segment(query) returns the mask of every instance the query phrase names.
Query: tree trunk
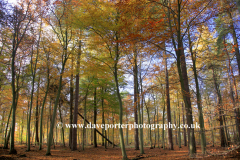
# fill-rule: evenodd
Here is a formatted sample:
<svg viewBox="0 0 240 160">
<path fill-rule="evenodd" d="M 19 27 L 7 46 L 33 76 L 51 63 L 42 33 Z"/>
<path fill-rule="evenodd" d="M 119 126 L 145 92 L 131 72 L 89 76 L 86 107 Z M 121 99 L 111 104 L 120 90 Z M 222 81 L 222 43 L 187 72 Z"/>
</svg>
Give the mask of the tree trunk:
<svg viewBox="0 0 240 160">
<path fill-rule="evenodd" d="M 178 143 L 180 149 L 181 147 L 181 131 L 180 126 L 178 129 Z M 179 114 L 179 115 L 178 125 L 179 127 L 181 123 L 180 122 L 180 110 L 179 103 L 178 101 Z"/>
<path fill-rule="evenodd" d="M 27 127 L 28 135 L 28 142 L 27 151 L 30 151 L 30 130 L 31 118 L 31 114 L 33 102 L 34 86 L 36 73 L 36 69 L 38 61 L 39 49 L 41 34 L 42 22 L 42 18 L 41 20 L 40 29 L 38 37 L 37 46 L 37 50 L 35 62 L 33 67 L 33 49 L 32 47 L 31 62 L 31 66 L 32 82 L 31 98 L 29 110 L 28 121 Z"/>
<path fill-rule="evenodd" d="M 187 128 L 183 127 L 183 132 L 184 142 L 184 146 L 187 146 L 187 140 L 186 133 L 186 129 Z M 183 125 L 185 125 L 185 115 L 183 103 L 182 101 L 182 113 Z"/>
<path fill-rule="evenodd" d="M 118 70 L 118 63 L 120 54 L 119 50 L 118 33 L 115 33 L 116 41 L 115 51 L 114 72 L 113 71 L 114 75 L 115 83 L 116 87 L 117 95 L 119 103 L 119 124 L 122 125 L 123 109 L 122 101 L 119 89 Z M 123 132 L 122 128 L 120 126 L 119 131 L 120 143 L 122 154 L 122 159 L 126 160 L 127 158 L 128 160 L 127 156 L 124 143 Z"/>
<path fill-rule="evenodd" d="M 165 57 L 165 74 L 166 90 L 166 96 L 167 110 L 167 114 L 168 124 L 171 124 L 171 117 L 170 102 L 169 87 L 168 73 L 167 64 L 167 57 Z M 169 144 L 168 148 L 169 150 L 173 150 L 173 143 L 172 134 L 172 130 L 169 126 L 168 128 L 168 144 Z M 167 56 L 166 53 L 165 56 Z"/>
<path fill-rule="evenodd" d="M 35 144 L 37 142 L 39 145 L 39 140 L 38 131 L 39 133 L 38 129 L 38 125 L 39 121 L 38 122 L 39 118 L 39 117 L 38 113 L 39 115 L 38 110 L 39 106 L 38 105 L 39 92 L 40 82 L 40 77 L 39 75 L 38 82 L 37 97 L 36 103 L 35 118 L 35 129 L 36 127 L 35 134 Z"/>
<path fill-rule="evenodd" d="M 8 116 L 7 125 L 5 131 L 5 139 L 4 137 L 5 141 L 4 139 L 4 145 L 3 149 L 8 149 L 8 141 L 7 137 L 8 131 L 7 130 L 9 125 L 9 121 L 11 116 L 12 110 L 12 105 L 10 111 L 10 112 Z M 10 130 L 9 131 L 10 133 Z"/>
<path fill-rule="evenodd" d="M 44 108 L 48 93 L 50 81 L 49 74 L 50 74 L 49 65 L 49 55 L 47 55 L 47 68 L 48 66 L 47 71 L 47 86 L 44 98 L 42 105 L 41 112 L 40 127 L 40 139 L 39 150 L 43 149 L 42 148 L 43 140 L 42 141 L 43 137 L 43 123 L 42 125 L 43 121 L 43 116 Z"/>
<path fill-rule="evenodd" d="M 240 132 L 239 113 L 237 108 L 236 107 L 237 105 L 235 104 L 238 104 L 238 95 L 236 83 L 235 78 L 233 73 L 233 69 L 232 68 L 230 59 L 229 54 L 226 48 L 225 46 L 225 48 L 228 58 L 229 71 L 231 74 L 232 79 L 233 83 L 234 89 L 235 92 L 233 94 L 233 91 L 231 81 L 229 76 L 228 74 L 229 80 L 230 96 L 233 104 L 235 119 L 236 126 L 236 130 L 238 133 L 238 139 L 240 139 Z"/>
<path fill-rule="evenodd" d="M 126 131 L 126 145 L 128 145 L 128 122 L 127 111 L 126 113 L 126 122 L 127 126 Z"/>
<path fill-rule="evenodd" d="M 84 117 L 82 117 L 84 120 L 84 125 L 82 133 L 82 150 L 84 150 L 84 146 L 87 138 L 86 137 L 86 128 L 85 130 L 86 124 L 86 108 L 87 102 L 88 90 L 87 90 L 85 98 L 84 109 Z"/>
<path fill-rule="evenodd" d="M 102 94 L 101 99 L 102 97 L 101 101 L 102 105 L 102 124 L 106 124 L 105 123 L 104 118 L 104 99 L 103 95 L 104 93 L 103 92 L 104 90 L 102 86 Z M 104 146 L 104 139 L 102 136 L 102 146 Z M 104 136 L 104 130 L 106 129 L 102 128 L 102 133 Z M 106 125 L 104 125 L 104 126 L 105 126 Z"/>
<path fill-rule="evenodd" d="M 178 145 L 178 135 L 177 137 L 178 133 L 176 129 L 175 134 L 175 144 Z M 176 115 L 174 110 L 174 124 L 177 124 L 176 119 Z"/>
<path fill-rule="evenodd" d="M 214 66 L 212 65 L 213 78 L 214 82 L 215 89 L 217 93 L 218 103 L 217 101 L 217 106 L 219 113 L 220 130 L 220 131 L 221 147 L 226 147 L 227 143 L 226 142 L 223 125 L 223 118 L 222 103 L 222 99 L 218 83 L 217 82 L 216 77 L 214 71 L 215 73 L 214 68 Z"/>
<path fill-rule="evenodd" d="M 13 128 L 8 132 L 11 132 L 10 150 L 9 154 L 16 154 L 17 152 L 14 147 L 14 141 L 15 125 L 16 119 L 15 121 L 16 115 L 15 116 L 16 110 L 16 106 L 17 108 L 16 100 L 16 96 L 17 92 L 16 94 L 15 79 L 15 63 L 16 51 L 13 50 L 12 55 L 12 61 L 11 65 L 12 73 L 12 84 L 11 82 L 12 90 L 12 108 L 11 106 L 12 110 L 12 124 L 11 128 Z"/>
<path fill-rule="evenodd" d="M 24 114 L 24 109 L 23 111 L 22 119 L 21 126 L 21 143 L 22 145 L 22 140 L 23 132 L 23 128 L 24 124 L 23 126 Z M 4 117 L 3 118 L 4 120 Z"/>
<path fill-rule="evenodd" d="M 63 61 L 62 67 L 60 75 L 58 90 L 57 95 L 56 97 L 53 111 L 52 120 L 49 133 L 49 137 L 47 146 L 47 150 L 46 155 L 48 155 L 46 156 L 51 155 L 50 150 L 51 150 L 51 146 L 53 138 L 53 132 L 55 124 L 56 114 L 58 104 L 60 96 L 62 85 L 62 78 L 64 71 L 65 64 L 67 60 L 67 56 L 66 55 L 67 53 L 65 53 L 65 54 Z M 66 52 L 67 52 L 66 48 L 67 49 L 66 47 L 65 52 Z"/>
<path fill-rule="evenodd" d="M 7 111 L 3 110 L 2 116 L 2 120 L 0 121 L 2 121 L 1 126 L 1 131 L 0 131 L 3 135 L 4 133 L 4 126 L 5 122 L 4 124 L 5 118 L 5 112 Z M 3 145 L 3 139 L 1 140 L 2 142 Z M 0 86 L 0 91 L 1 89 L 1 84 Z M 23 123 L 22 122 L 22 124 L 23 124 Z M 3 138 L 3 137 L 2 136 L 2 138 Z"/>
<path fill-rule="evenodd" d="M 73 108 L 73 95 L 74 97 L 73 92 L 73 70 L 71 75 L 70 82 L 70 109 L 69 113 L 70 111 L 69 123 L 72 124 L 73 124 L 73 116 L 72 112 Z M 70 127 L 69 132 L 69 146 L 71 149 L 72 145 L 72 127 Z M 73 69 L 73 57 L 72 59 L 72 71 Z"/>
<path fill-rule="evenodd" d="M 154 144 L 153 148 L 155 148 L 156 144 L 156 128 L 155 130 L 156 123 L 155 119 L 156 117 L 156 105 L 154 96 L 153 94 L 154 102 L 154 119 L 153 117 L 154 121 Z"/>
<path fill-rule="evenodd" d="M 189 30 L 188 29 L 188 34 L 189 46 L 192 60 L 193 64 L 193 68 L 195 83 L 197 95 L 197 101 L 198 111 L 198 115 L 200 126 L 201 143 L 202 154 L 205 154 L 206 150 L 206 144 L 205 131 L 203 115 L 202 110 L 202 103 L 201 96 L 199 88 L 198 79 L 198 77 L 196 69 L 196 52 L 194 55 L 192 48 L 192 43 Z"/>
<path fill-rule="evenodd" d="M 26 131 L 26 147 L 28 145 L 27 140 L 28 142 L 28 131 Z M 27 121 L 26 119 L 27 122 L 25 123 L 28 123 L 28 116 L 29 106 L 29 102 L 28 100 L 28 104 L 27 115 Z"/>
<path fill-rule="evenodd" d="M 112 136 L 112 140 L 113 144 L 112 142 L 112 148 L 114 148 L 114 129 L 116 128 L 113 127 L 112 135 L 113 137 Z M 114 126 L 114 113 L 112 111 L 112 118 L 113 124 Z"/>
<path fill-rule="evenodd" d="M 188 126 L 192 126 L 190 125 L 193 124 L 193 120 L 191 103 L 190 96 L 188 77 L 186 65 L 185 56 L 184 52 L 182 35 L 181 30 L 181 8 L 182 2 L 181 0 L 177 0 L 177 14 L 176 18 L 177 26 L 176 37 L 177 35 L 177 40 L 175 43 L 175 37 L 174 39 L 173 32 L 171 36 L 173 45 L 174 46 L 177 58 L 177 67 L 180 81 L 182 93 L 186 109 L 187 113 L 186 112 L 187 118 L 187 122 Z M 190 157 L 192 157 L 196 151 L 195 137 L 194 132 L 194 128 L 188 128 L 188 140 Z M 169 26 L 171 31 L 173 31 L 172 28 L 171 22 L 169 19 Z M 168 9 L 168 16 L 170 19 L 170 9 Z"/>
<path fill-rule="evenodd" d="M 77 59 L 77 69 L 76 80 L 75 99 L 74 111 L 73 116 L 73 124 L 76 124 L 77 125 L 78 108 L 79 100 L 79 74 L 80 64 L 81 48 L 81 40 L 79 43 L 79 49 Z M 72 147 L 71 149 L 72 151 L 77 150 L 77 128 L 73 128 L 72 131 Z"/>
<path fill-rule="evenodd" d="M 159 129 L 159 125 L 157 127 L 157 138 L 158 148 L 160 148 L 159 144 L 160 138 Z M 159 124 L 159 119 L 158 112 L 158 104 L 157 106 L 157 124 Z"/>
<path fill-rule="evenodd" d="M 61 127 L 62 135 L 62 139 L 63 147 L 65 147 L 64 133 L 64 129 L 65 128 Z M 59 114 L 61 123 L 63 124 L 62 116 L 61 111 L 61 104 L 59 101 Z"/>
<path fill-rule="evenodd" d="M 94 141 L 93 140 L 94 143 L 94 147 L 97 147 L 97 138 L 96 129 L 97 115 L 97 96 L 96 98 L 97 93 L 95 92 L 97 92 L 97 88 L 95 86 L 94 91 L 94 118 L 93 122 L 95 125 L 95 126 L 93 130 L 94 134 L 93 135 L 94 139 L 93 137 Z"/>
<path fill-rule="evenodd" d="M 164 127 L 165 119 L 165 99 L 163 95 L 165 94 L 162 94 L 163 108 L 163 113 L 162 124 Z M 164 134 L 165 130 L 166 129 L 162 128 L 162 148 L 165 149 L 165 139 L 163 138 L 165 138 Z"/>
<path fill-rule="evenodd" d="M 139 126 L 140 124 L 143 125 L 143 99 L 144 99 L 142 83 L 141 70 L 139 75 L 140 79 L 140 84 L 142 97 L 141 101 L 141 105 L 140 106 L 140 102 L 139 89 L 138 92 L 138 99 L 139 97 L 138 103 L 139 101 L 138 106 L 138 116 Z M 144 148 L 143 133 L 143 127 L 141 128 L 139 128 L 140 134 L 140 154 L 144 154 Z M 140 70 L 141 68 L 141 61 L 140 63 Z M 141 107 L 142 111 L 141 113 L 140 108 Z M 137 86 L 139 86 L 138 84 Z"/>
<path fill-rule="evenodd" d="M 3 149 L 8 149 L 8 143 L 10 138 L 11 132 L 11 126 L 10 128 L 6 138 L 6 147 Z M 5 145 L 5 144 L 4 143 L 4 145 Z"/>
<path fill-rule="evenodd" d="M 152 142 L 152 136 L 151 133 L 152 135 L 151 130 L 151 126 L 150 117 L 150 113 L 148 112 L 150 112 L 148 107 L 146 103 L 145 102 L 147 112 L 148 120 L 148 124 L 150 125 L 149 132 L 150 146 L 151 146 L 150 149 L 153 149 Z M 150 104 L 150 100 L 149 98 L 149 102 Z"/>
<path fill-rule="evenodd" d="M 137 72 L 138 74 L 137 59 L 137 54 L 136 47 L 134 44 L 134 54 L 133 52 L 134 56 L 133 55 L 134 63 L 133 71 L 134 75 L 134 119 L 136 124 L 138 124 L 138 77 Z M 138 132 L 138 128 L 134 128 L 134 136 L 135 146 L 135 150 L 139 150 L 139 141 Z"/>
<path fill-rule="evenodd" d="M 32 88 L 31 92 L 30 105 L 28 113 L 29 113 L 28 116 L 27 130 L 28 132 L 28 142 L 27 151 L 30 151 L 30 130 L 31 114 L 33 102 L 34 86 L 35 81 L 35 77 L 36 69 L 35 70 L 37 62 L 37 57 L 36 59 L 34 70 L 31 66 L 32 74 L 32 79 L 33 77 L 32 84 Z M 31 64 L 32 62 L 32 56 L 34 55 L 31 55 Z"/>
</svg>

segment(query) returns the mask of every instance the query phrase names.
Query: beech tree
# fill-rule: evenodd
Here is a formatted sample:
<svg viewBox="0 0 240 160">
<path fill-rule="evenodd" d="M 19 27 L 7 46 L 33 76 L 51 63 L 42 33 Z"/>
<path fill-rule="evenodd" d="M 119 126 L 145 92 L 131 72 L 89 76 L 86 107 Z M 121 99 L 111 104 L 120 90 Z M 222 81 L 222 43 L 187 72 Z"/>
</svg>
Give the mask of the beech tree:
<svg viewBox="0 0 240 160">
<path fill-rule="evenodd" d="M 11 62 L 11 73 L 12 99 L 12 120 L 11 131 L 10 150 L 10 154 L 16 154 L 17 152 L 14 147 L 14 140 L 15 126 L 16 120 L 15 122 L 16 113 L 17 101 L 18 85 L 17 87 L 15 81 L 16 71 L 15 66 L 16 66 L 15 62 L 20 44 L 25 40 L 22 40 L 26 37 L 26 33 L 30 25 L 33 20 L 33 14 L 30 7 L 31 3 L 30 2 L 26 3 L 23 2 L 20 6 L 16 6 L 13 8 L 13 12 L 12 19 L 9 20 L 10 26 L 11 28 L 12 26 L 12 48 L 11 53 L 12 51 Z M 25 8 L 25 3 L 27 6 L 26 10 Z"/>
</svg>

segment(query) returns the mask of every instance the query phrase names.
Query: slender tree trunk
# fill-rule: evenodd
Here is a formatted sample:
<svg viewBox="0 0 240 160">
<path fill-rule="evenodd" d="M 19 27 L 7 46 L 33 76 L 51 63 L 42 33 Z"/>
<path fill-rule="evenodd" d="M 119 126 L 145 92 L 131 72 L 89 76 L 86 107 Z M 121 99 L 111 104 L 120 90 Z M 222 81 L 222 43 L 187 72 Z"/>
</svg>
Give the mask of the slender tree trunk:
<svg viewBox="0 0 240 160">
<path fill-rule="evenodd" d="M 4 124 L 5 118 L 5 112 L 7 111 L 3 110 L 2 117 L 1 131 L 1 132 L 3 135 L 2 134 L 2 139 L 1 140 L 3 145 L 4 130 L 4 126 L 5 122 Z M 0 86 L 0 91 L 1 89 L 1 84 Z M 23 124 L 23 123 L 22 122 L 22 124 Z"/>
<path fill-rule="evenodd" d="M 138 113 L 139 113 L 138 116 L 139 124 L 143 125 L 143 101 L 144 97 L 143 92 L 142 81 L 141 70 L 139 74 L 140 79 L 141 95 L 142 95 L 141 98 L 142 96 L 141 101 L 141 105 L 140 102 L 140 96 L 137 97 L 139 98 Z M 143 133 L 143 127 L 141 128 L 139 128 L 140 134 L 140 154 L 144 154 L 144 148 Z M 140 62 L 140 70 L 141 68 L 141 60 Z M 142 110 L 141 112 L 140 110 L 140 106 Z M 138 91 L 138 95 L 139 95 L 139 89 Z M 137 86 L 139 86 L 138 84 Z"/>
<path fill-rule="evenodd" d="M 8 149 L 8 143 L 10 138 L 11 132 L 11 126 L 10 128 L 6 138 L 6 143 L 7 141 L 6 145 L 6 149 Z"/>
<path fill-rule="evenodd" d="M 47 86 L 44 98 L 42 105 L 41 112 L 40 127 L 40 139 L 39 150 L 43 149 L 42 148 L 43 140 L 43 116 L 44 108 L 48 93 L 50 81 L 49 74 L 50 74 L 49 65 L 49 54 L 47 58 L 48 59 L 48 63 L 47 76 Z"/>
<path fill-rule="evenodd" d="M 105 145 L 104 146 L 106 150 L 107 148 L 107 139 L 105 138 Z M 107 131 L 105 129 L 105 137 L 106 137 L 107 137 Z M 105 122 L 104 125 L 105 127 Z"/>
<path fill-rule="evenodd" d="M 47 125 L 47 142 L 49 138 L 48 132 L 50 131 L 48 129 L 51 123 L 51 101 L 50 99 L 49 108 L 49 113 Z M 49 122 L 49 123 L 48 124 L 48 122 Z"/>
<path fill-rule="evenodd" d="M 11 106 L 12 110 L 12 124 L 11 128 L 12 128 L 9 132 L 9 133 L 11 132 L 10 150 L 9 154 L 16 154 L 17 152 L 14 147 L 14 142 L 15 124 L 16 120 L 15 119 L 16 117 L 15 112 L 16 114 L 16 109 L 17 105 L 16 102 L 16 98 L 17 94 L 15 84 L 15 62 L 16 52 L 13 46 L 12 59 L 11 67 L 12 69 L 12 84 L 11 82 L 12 90 L 12 108 Z"/>
<path fill-rule="evenodd" d="M 112 140 L 113 144 L 112 142 L 112 148 L 114 148 L 114 130 L 115 128 L 113 126 L 112 134 Z M 114 113 L 112 111 L 112 118 L 113 124 L 114 126 Z"/>
<path fill-rule="evenodd" d="M 26 131 L 26 146 L 29 144 L 27 143 L 28 141 L 28 131 Z M 28 123 L 28 116 L 29 106 L 29 102 L 28 100 L 28 104 L 27 117 L 27 121 L 26 119 L 27 122 L 25 123 Z"/>
<path fill-rule="evenodd" d="M 192 47 L 192 43 L 189 30 L 188 31 L 188 37 L 190 49 L 191 56 L 193 64 L 193 68 L 195 83 L 197 95 L 197 100 L 198 112 L 198 116 L 200 124 L 200 129 L 201 141 L 201 145 L 202 153 L 205 154 L 206 150 L 206 144 L 205 131 L 203 115 L 202 110 L 202 103 L 201 96 L 199 88 L 198 77 L 196 67 L 196 53 L 193 53 Z"/>
<path fill-rule="evenodd" d="M 160 148 L 159 142 L 160 140 L 159 127 L 159 121 L 158 108 L 159 108 L 157 104 L 157 126 L 158 124 L 157 129 L 157 138 L 158 148 Z"/>
<path fill-rule="evenodd" d="M 9 125 L 9 121 L 11 116 L 12 110 L 12 105 L 10 111 L 10 112 L 8 116 L 7 125 L 5 131 L 5 139 L 4 137 L 5 141 L 4 139 L 4 145 L 3 149 L 8 149 L 8 141 L 7 137 L 8 131 L 7 130 Z M 9 131 L 10 133 L 10 130 Z"/>
<path fill-rule="evenodd" d="M 223 110 L 223 116 L 224 127 L 226 140 L 226 146 L 229 146 L 229 141 L 230 143 L 228 132 L 226 121 L 226 117 L 224 115 L 225 114 Z"/>
<path fill-rule="evenodd" d="M 156 108 L 155 97 L 154 99 L 154 144 L 153 148 L 155 148 L 156 144 L 156 128 L 155 130 L 156 122 L 155 120 L 156 116 Z M 153 96 L 154 98 L 154 95 Z"/>
<path fill-rule="evenodd" d="M 151 126 L 150 118 L 150 114 L 149 111 L 150 113 L 149 108 L 145 102 L 147 112 L 148 120 L 148 124 L 150 125 L 149 132 L 150 146 L 151 146 L 150 149 L 153 149 L 152 143 L 152 139 Z M 150 99 L 149 100 L 150 102 Z"/>
<path fill-rule="evenodd" d="M 55 143 L 57 146 L 58 138 L 58 129 L 56 125 L 55 136 Z"/>
<path fill-rule="evenodd" d="M 166 89 L 166 96 L 167 110 L 167 114 L 168 124 L 171 124 L 171 117 L 170 102 L 169 87 L 168 73 L 167 64 L 167 57 L 165 57 L 165 73 Z M 169 150 L 173 150 L 173 143 L 172 134 L 172 130 L 169 126 L 168 128 L 168 141 L 169 145 L 168 148 Z M 165 56 L 167 56 L 166 53 Z"/>
<path fill-rule="evenodd" d="M 37 46 L 37 50 L 35 62 L 34 67 L 33 64 L 33 50 L 32 48 L 31 61 L 31 66 L 32 82 L 31 98 L 29 110 L 28 121 L 27 127 L 28 135 L 28 142 L 27 151 L 30 151 L 30 130 L 31 118 L 31 114 L 33 102 L 34 86 L 36 74 L 36 69 L 38 61 L 39 49 L 40 42 L 41 36 L 42 20 L 41 18 L 41 20 L 40 29 L 38 37 Z"/>
<path fill-rule="evenodd" d="M 223 118 L 222 103 L 222 99 L 218 83 L 217 82 L 215 74 L 214 66 L 212 66 L 213 77 L 215 89 L 217 93 L 218 103 L 217 101 L 217 106 L 219 113 L 220 130 L 221 148 L 222 147 L 226 147 L 227 143 L 226 142 L 223 125 Z"/>
<path fill-rule="evenodd" d="M 79 148 L 81 147 L 80 138 L 81 140 L 80 136 L 81 138 L 80 133 L 79 131 L 78 133 L 78 140 Z"/>
<path fill-rule="evenodd" d="M 164 97 L 166 96 L 163 96 L 165 94 L 162 94 L 163 107 L 163 113 L 162 124 L 164 127 L 165 119 L 165 98 Z M 162 148 L 165 149 L 165 139 L 163 138 L 165 138 L 164 134 L 165 130 L 166 129 L 162 128 Z"/>
<path fill-rule="evenodd" d="M 177 134 L 178 136 L 177 129 L 175 132 L 175 144 L 178 145 L 178 139 Z M 174 110 L 174 124 L 177 124 L 176 119 L 176 115 Z"/>
<path fill-rule="evenodd" d="M 212 129 L 211 129 L 211 133 L 212 143 L 212 147 L 216 146 L 214 144 L 214 131 L 213 133 L 214 129 Z M 212 128 L 212 122 L 211 124 L 209 119 L 210 119 L 209 117 L 208 122 L 210 126 Z"/>
<path fill-rule="evenodd" d="M 85 130 L 86 124 L 86 109 L 87 101 L 88 89 L 85 97 L 84 110 L 84 125 L 82 133 L 82 150 L 84 150 L 84 146 L 86 141 L 85 141 L 87 138 L 88 137 L 84 135 L 86 135 L 86 128 Z"/>
<path fill-rule="evenodd" d="M 94 130 L 93 128 L 94 135 L 93 133 L 94 139 L 94 147 L 97 147 L 97 138 L 96 129 L 97 115 L 97 96 L 96 98 L 97 94 L 96 91 L 97 93 L 97 89 L 95 86 L 94 93 L 94 118 L 93 122 L 95 125 Z"/>
<path fill-rule="evenodd" d="M 81 40 L 79 43 L 79 49 L 77 59 L 77 69 L 76 80 L 75 99 L 75 103 L 73 117 L 73 124 L 76 124 L 77 125 L 78 108 L 79 100 L 79 74 L 80 64 L 81 48 Z M 72 131 L 72 147 L 71 149 L 72 151 L 77 150 L 77 128 L 73 128 Z"/>
<path fill-rule="evenodd" d="M 134 65 L 133 69 L 134 77 L 134 119 L 136 124 L 138 124 L 138 77 L 137 72 L 138 74 L 137 61 L 137 54 L 136 47 L 134 44 L 134 57 L 133 55 L 134 61 Z M 139 150 L 139 143 L 138 128 L 134 128 L 134 134 L 135 146 L 135 150 Z"/>
<path fill-rule="evenodd" d="M 116 41 L 115 51 L 115 55 L 114 72 L 114 76 L 117 94 L 118 99 L 119 103 L 119 124 L 122 125 L 123 109 L 122 101 L 119 89 L 118 71 L 118 64 L 120 53 L 119 48 L 118 35 L 119 37 L 118 33 L 115 33 Z M 122 128 L 120 126 L 119 131 L 120 144 L 122 153 L 122 158 L 123 160 L 127 160 L 128 159 L 127 156 L 124 143 L 123 132 Z"/>
<path fill-rule="evenodd" d="M 178 129 L 178 143 L 180 149 L 181 147 L 181 131 L 180 127 Z M 180 119 L 180 110 L 179 103 L 178 101 L 179 115 L 178 126 L 180 126 L 181 123 L 179 122 L 181 122 Z"/>
<path fill-rule="evenodd" d="M 109 129 L 108 127 L 108 131 L 107 135 L 108 137 L 107 138 L 109 139 Z M 108 140 L 108 142 L 108 147 L 110 144 Z M 109 123 L 109 118 L 108 120 L 108 125 Z"/>
<path fill-rule="evenodd" d="M 46 155 L 48 155 L 46 156 L 51 155 L 50 150 L 51 150 L 51 146 L 53 138 L 53 131 L 54 129 L 56 116 L 57 108 L 60 96 L 62 85 L 62 76 L 64 72 L 64 70 L 65 64 L 67 60 L 67 56 L 65 55 L 68 54 L 66 52 L 64 57 L 63 61 L 62 68 L 60 75 L 58 90 L 57 95 L 56 97 L 53 111 L 52 120 L 49 133 L 49 137 L 47 146 L 47 150 Z M 66 51 L 67 52 L 67 48 L 65 48 L 65 53 Z"/>
<path fill-rule="evenodd" d="M 21 126 L 21 143 L 22 145 L 22 140 L 23 132 L 23 128 L 24 124 L 23 126 L 24 114 L 24 109 L 23 111 L 22 119 Z M 3 118 L 4 120 L 4 117 Z"/>
<path fill-rule="evenodd" d="M 40 81 L 40 77 L 39 75 L 38 82 L 37 97 L 36 103 L 35 118 L 35 129 L 36 127 L 35 132 L 35 144 L 37 142 L 39 145 L 39 139 L 38 132 L 39 132 L 38 129 L 39 117 L 38 113 L 39 115 L 38 111 L 39 105 L 38 106 L 39 93 Z"/>
<path fill-rule="evenodd" d="M 91 145 L 93 145 L 93 125 L 91 123 Z M 92 123 L 93 121 L 93 116 L 91 119 Z"/>
<path fill-rule="evenodd" d="M 73 70 L 71 75 L 70 82 L 70 109 L 69 113 L 70 111 L 69 123 L 72 124 L 73 124 L 73 116 L 72 112 L 73 106 L 73 95 L 74 97 L 73 92 Z M 69 132 L 69 146 L 71 149 L 72 145 L 72 127 L 70 127 Z M 73 69 L 73 57 L 72 59 L 72 71 Z"/>
<path fill-rule="evenodd" d="M 186 133 L 186 129 L 187 128 L 183 127 L 183 132 L 184 142 L 184 146 L 187 146 L 187 140 Z M 182 101 L 182 113 L 183 125 L 185 125 L 185 115 L 183 103 Z"/>
<path fill-rule="evenodd" d="M 62 139 L 63 147 L 65 147 L 64 133 L 64 129 L 65 128 L 61 127 L 62 135 Z M 61 104 L 59 101 L 59 114 L 61 123 L 63 124 L 62 116 L 61 111 Z"/>
<path fill-rule="evenodd" d="M 102 94 L 101 98 L 102 112 L 102 123 L 103 125 L 105 121 L 104 120 L 104 99 L 103 95 L 104 93 L 103 92 L 104 90 L 102 86 Z M 102 137 L 102 146 L 104 146 L 104 137 Z M 102 133 L 104 136 L 104 130 L 106 129 L 102 128 Z M 105 125 L 104 124 L 104 126 L 105 126 Z"/>
<path fill-rule="evenodd" d="M 126 145 L 128 145 L 128 122 L 127 111 L 126 113 L 126 122 L 127 126 L 126 131 Z"/>
<path fill-rule="evenodd" d="M 33 77 L 32 84 L 32 88 L 31 92 L 30 105 L 28 113 L 29 113 L 28 116 L 27 130 L 28 132 L 28 142 L 27 151 L 30 151 L 30 128 L 31 116 L 33 101 L 34 86 L 35 81 L 35 77 L 36 69 L 33 69 L 35 70 L 31 69 L 32 71 L 32 79 Z M 34 55 L 31 55 L 31 63 L 32 61 L 32 56 Z M 36 68 L 36 64 L 35 65 L 35 67 L 33 68 Z M 38 61 L 34 62 L 36 63 Z M 37 58 L 36 59 L 37 61 Z"/>
</svg>

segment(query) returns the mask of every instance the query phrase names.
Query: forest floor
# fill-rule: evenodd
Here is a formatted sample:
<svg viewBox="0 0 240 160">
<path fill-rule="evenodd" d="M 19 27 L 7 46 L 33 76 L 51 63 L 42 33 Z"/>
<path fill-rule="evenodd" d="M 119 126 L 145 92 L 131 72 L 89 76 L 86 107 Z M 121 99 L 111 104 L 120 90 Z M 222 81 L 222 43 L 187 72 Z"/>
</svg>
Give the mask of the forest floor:
<svg viewBox="0 0 240 160">
<path fill-rule="evenodd" d="M 81 159 L 91 160 L 98 159 L 121 159 L 121 149 L 118 147 L 113 148 L 109 146 L 107 150 L 102 146 L 98 146 L 96 149 L 91 146 L 86 147 L 84 151 L 80 150 L 81 151 L 72 151 L 67 147 L 63 147 L 58 145 L 51 149 L 51 156 L 45 156 L 46 152 L 46 148 L 45 144 L 43 150 L 39 151 L 37 146 L 31 146 L 31 151 L 27 152 L 26 151 L 27 148 L 26 145 L 16 145 L 15 147 L 17 151 L 17 155 L 8 155 L 9 149 L 0 149 L 0 160 L 12 160 L 19 159 L 23 160 L 28 159 L 59 159 L 70 159 L 74 160 Z M 126 151 L 129 159 L 185 159 L 189 159 L 188 153 L 188 149 L 186 146 L 182 146 L 182 148 L 177 147 L 179 146 L 174 146 L 174 150 L 171 150 L 159 148 L 150 149 L 150 147 L 145 147 L 144 150 L 145 154 L 141 155 L 139 150 L 135 150 L 132 146 L 127 146 Z M 207 153 L 204 158 L 201 154 L 201 147 L 197 145 L 197 153 L 195 156 L 196 159 L 236 159 L 240 159 L 240 146 L 234 146 L 227 148 L 217 146 L 215 147 L 207 146 Z"/>
</svg>

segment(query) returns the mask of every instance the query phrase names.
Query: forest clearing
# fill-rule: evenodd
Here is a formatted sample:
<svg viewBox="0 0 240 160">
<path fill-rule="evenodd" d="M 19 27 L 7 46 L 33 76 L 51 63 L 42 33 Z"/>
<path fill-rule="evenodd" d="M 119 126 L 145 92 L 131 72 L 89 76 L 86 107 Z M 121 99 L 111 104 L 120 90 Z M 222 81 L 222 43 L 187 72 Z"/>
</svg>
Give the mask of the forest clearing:
<svg viewBox="0 0 240 160">
<path fill-rule="evenodd" d="M 0 0 L 0 155 L 0 159 L 156 159 L 239 159 L 240 145 L 240 97 L 240 53 L 239 49 L 240 29 L 240 0 L 61 0 Z"/>
</svg>

